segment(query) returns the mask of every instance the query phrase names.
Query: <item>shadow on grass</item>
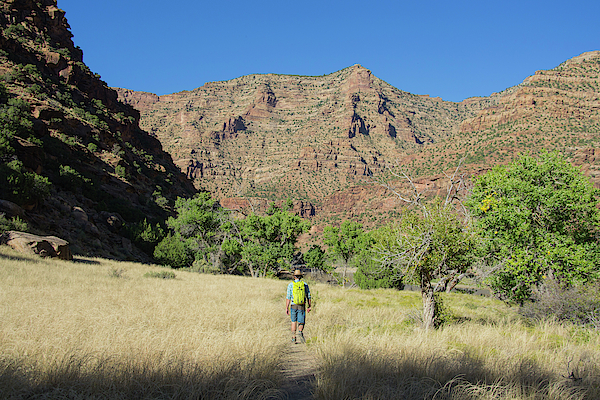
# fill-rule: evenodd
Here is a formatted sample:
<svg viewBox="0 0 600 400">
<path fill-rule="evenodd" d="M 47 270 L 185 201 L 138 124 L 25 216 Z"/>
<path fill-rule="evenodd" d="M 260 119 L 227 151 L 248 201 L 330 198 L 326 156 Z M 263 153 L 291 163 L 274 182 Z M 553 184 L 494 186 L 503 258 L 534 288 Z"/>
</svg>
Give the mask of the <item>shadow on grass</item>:
<svg viewBox="0 0 600 400">
<path fill-rule="evenodd" d="M 77 263 L 93 265 L 97 265 L 101 263 L 100 262 L 96 260 L 92 260 L 80 258 L 73 257 L 72 262 Z"/>
<path fill-rule="evenodd" d="M 341 353 L 327 359 L 323 363 L 317 376 L 316 395 L 319 399 L 388 399 L 417 400 L 427 399 L 444 400 L 463 400 L 520 399 L 535 400 L 550 399 L 555 400 L 600 399 L 600 383 L 599 368 L 593 367 L 583 375 L 567 377 L 552 373 L 534 360 L 523 357 L 511 360 L 495 360 L 491 357 L 485 358 L 459 351 L 437 355 L 417 356 L 409 352 L 391 356 L 357 349 L 350 347 Z"/>
<path fill-rule="evenodd" d="M 14 261 L 23 261 L 31 263 L 38 263 L 42 261 L 41 259 L 38 259 L 34 257 L 27 257 L 11 255 L 1 254 L 0 252 L 0 259 L 2 259 Z"/>
<path fill-rule="evenodd" d="M 109 360 L 79 359 L 75 357 L 67 357 L 64 361 L 45 371 L 38 371 L 25 363 L 14 361 L 0 360 L 0 398 L 5 399 L 233 399 L 286 399 L 286 395 L 279 387 L 280 381 L 261 376 L 255 376 L 239 367 L 229 367 L 217 372 L 213 369 L 174 360 L 168 365 L 155 366 L 123 364 Z"/>
</svg>

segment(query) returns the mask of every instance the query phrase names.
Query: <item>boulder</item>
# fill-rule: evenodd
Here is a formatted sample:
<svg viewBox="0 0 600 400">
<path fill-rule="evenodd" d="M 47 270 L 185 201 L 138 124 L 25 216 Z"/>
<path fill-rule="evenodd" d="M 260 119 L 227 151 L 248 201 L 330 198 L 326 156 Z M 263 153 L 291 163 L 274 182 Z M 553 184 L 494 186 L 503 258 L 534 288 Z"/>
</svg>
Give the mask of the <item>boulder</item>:
<svg viewBox="0 0 600 400">
<path fill-rule="evenodd" d="M 28 233 L 15 231 L 8 231 L 0 235 L 0 245 L 7 245 L 18 251 L 29 253 L 37 254 L 43 257 L 56 257 L 65 260 L 72 260 L 73 258 L 68 242 L 55 236 L 40 236 Z"/>
<path fill-rule="evenodd" d="M 16 204 L 12 202 L 5 200 L 0 199 L 0 212 L 4 213 L 8 218 L 15 217 L 15 216 L 22 217 L 25 215 L 25 211 L 23 208 Z"/>
</svg>

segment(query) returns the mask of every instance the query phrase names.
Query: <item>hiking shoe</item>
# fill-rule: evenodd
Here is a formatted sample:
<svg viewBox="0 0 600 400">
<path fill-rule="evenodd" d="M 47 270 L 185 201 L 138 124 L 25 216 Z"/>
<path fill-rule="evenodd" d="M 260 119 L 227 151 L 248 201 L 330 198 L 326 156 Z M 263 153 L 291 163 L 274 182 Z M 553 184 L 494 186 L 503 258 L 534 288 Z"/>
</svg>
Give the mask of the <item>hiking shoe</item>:
<svg viewBox="0 0 600 400">
<path fill-rule="evenodd" d="M 299 336 L 301 343 L 306 343 L 305 339 L 302 332 L 299 332 Z"/>
<path fill-rule="evenodd" d="M 297 343 L 296 342 L 296 337 L 292 337 L 291 342 L 293 344 Z"/>
</svg>

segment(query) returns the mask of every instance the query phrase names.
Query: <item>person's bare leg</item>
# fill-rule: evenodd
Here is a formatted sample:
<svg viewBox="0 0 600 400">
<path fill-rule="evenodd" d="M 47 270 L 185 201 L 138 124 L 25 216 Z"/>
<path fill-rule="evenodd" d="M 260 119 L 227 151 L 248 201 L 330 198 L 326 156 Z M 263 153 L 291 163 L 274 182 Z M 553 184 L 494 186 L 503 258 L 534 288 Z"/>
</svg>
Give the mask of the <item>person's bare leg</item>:
<svg viewBox="0 0 600 400">
<path fill-rule="evenodd" d="M 298 324 L 298 334 L 301 343 L 305 343 L 305 340 L 303 334 L 304 324 Z"/>
<path fill-rule="evenodd" d="M 291 327 L 292 341 L 295 341 L 296 338 L 297 322 L 291 322 Z"/>
</svg>

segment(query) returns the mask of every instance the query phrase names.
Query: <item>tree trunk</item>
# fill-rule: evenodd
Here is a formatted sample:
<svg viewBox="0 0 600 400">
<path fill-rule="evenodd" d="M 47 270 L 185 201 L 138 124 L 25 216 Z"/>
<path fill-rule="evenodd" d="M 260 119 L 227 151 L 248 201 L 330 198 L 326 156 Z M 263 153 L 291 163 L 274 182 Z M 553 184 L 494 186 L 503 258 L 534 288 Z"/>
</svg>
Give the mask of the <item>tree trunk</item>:
<svg viewBox="0 0 600 400">
<path fill-rule="evenodd" d="M 434 288 L 430 285 L 423 285 L 421 290 L 422 294 L 423 308 L 423 325 L 426 330 L 431 329 L 435 327 L 435 320 L 437 316 L 435 314 L 436 309 L 435 305 Z"/>
</svg>

